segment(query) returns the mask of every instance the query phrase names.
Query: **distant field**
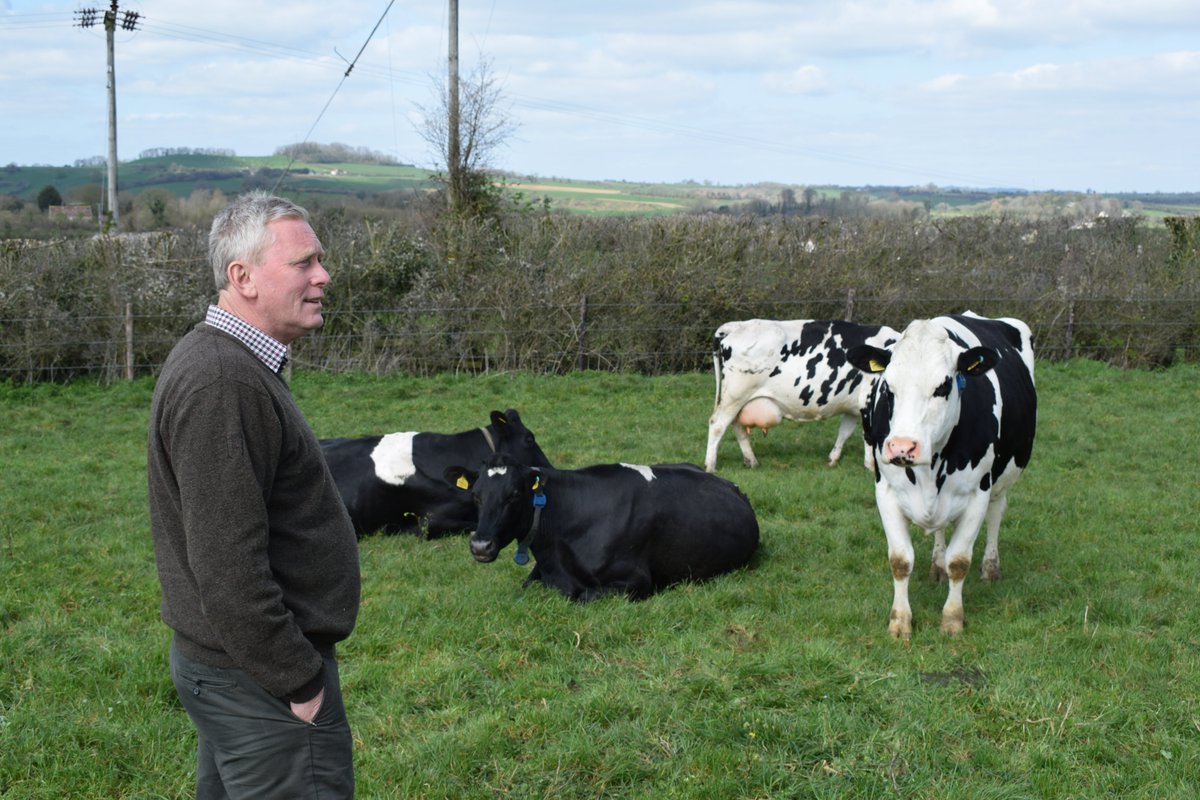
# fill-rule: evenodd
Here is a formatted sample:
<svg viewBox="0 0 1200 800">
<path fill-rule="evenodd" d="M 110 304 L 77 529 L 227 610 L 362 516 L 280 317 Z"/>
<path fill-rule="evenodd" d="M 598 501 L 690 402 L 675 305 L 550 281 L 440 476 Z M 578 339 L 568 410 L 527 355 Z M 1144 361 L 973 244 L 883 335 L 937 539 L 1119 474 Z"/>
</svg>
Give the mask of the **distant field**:
<svg viewBox="0 0 1200 800">
<path fill-rule="evenodd" d="M 604 213 L 659 213 L 685 210 L 695 207 L 695 203 L 652 198 L 642 195 L 624 185 L 601 185 L 543 181 L 535 183 L 515 182 L 505 184 L 507 190 L 520 193 L 529 199 L 549 198 L 553 208 L 561 208 L 579 212 Z"/>
<path fill-rule="evenodd" d="M 299 199 L 347 195 L 361 197 L 401 190 L 428 190 L 436 187 L 429 169 L 415 166 L 354 163 L 289 163 L 287 156 L 244 156 L 180 155 L 139 159 L 119 164 L 118 184 L 122 192 L 134 195 L 155 186 L 185 198 L 198 188 L 219 189 L 230 195 L 241 190 L 249 179 L 272 182 L 287 170 L 280 186 Z M 721 186 L 704 183 L 648 184 L 625 181 L 587 181 L 508 175 L 501 179 L 508 192 L 520 192 L 523 199 L 537 203 L 546 198 L 553 209 L 589 214 L 656 214 L 738 207 L 753 203 L 778 205 L 785 190 L 791 189 L 797 203 L 803 203 L 803 187 L 771 183 Z M 1032 209 L 1070 209 L 1073 204 L 1094 203 L 1099 196 L 1089 193 L 1054 192 L 1031 195 L 1019 191 L 925 187 L 813 187 L 816 202 L 844 202 L 848 195 L 854 203 L 895 204 L 898 208 L 922 206 L 935 215 L 992 214 L 999 208 L 1010 214 L 1030 213 Z M 0 193 L 32 202 L 45 186 L 54 186 L 65 197 L 85 186 L 103 186 L 106 170 L 101 166 L 22 166 L 11 164 L 0 169 Z M 1107 196 L 1116 207 L 1159 222 L 1164 216 L 1200 214 L 1199 192 L 1176 194 L 1122 194 Z"/>
</svg>

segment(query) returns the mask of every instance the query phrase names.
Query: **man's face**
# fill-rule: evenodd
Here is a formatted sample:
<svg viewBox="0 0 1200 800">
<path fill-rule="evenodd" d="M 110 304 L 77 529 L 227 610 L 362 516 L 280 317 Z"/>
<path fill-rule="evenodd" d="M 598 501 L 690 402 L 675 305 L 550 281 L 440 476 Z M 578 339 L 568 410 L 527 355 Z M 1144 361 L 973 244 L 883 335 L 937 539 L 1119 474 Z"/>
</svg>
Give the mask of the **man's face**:
<svg viewBox="0 0 1200 800">
<path fill-rule="evenodd" d="M 254 283 L 257 290 L 255 309 L 259 327 L 284 344 L 288 344 L 306 333 L 322 326 L 322 298 L 330 277 L 319 260 L 326 254 L 320 242 L 308 223 L 297 219 L 280 219 L 269 223 L 268 228 L 273 234 L 273 241 L 265 250 L 260 263 L 253 267 Z"/>
</svg>

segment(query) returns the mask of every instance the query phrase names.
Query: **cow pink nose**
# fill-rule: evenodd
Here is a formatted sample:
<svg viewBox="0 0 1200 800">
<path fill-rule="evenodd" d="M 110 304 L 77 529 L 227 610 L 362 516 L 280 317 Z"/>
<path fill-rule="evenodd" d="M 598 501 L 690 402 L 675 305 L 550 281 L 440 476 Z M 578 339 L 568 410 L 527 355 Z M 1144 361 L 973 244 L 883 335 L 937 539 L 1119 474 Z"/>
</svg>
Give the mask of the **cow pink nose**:
<svg viewBox="0 0 1200 800">
<path fill-rule="evenodd" d="M 907 438 L 897 437 L 888 440 L 885 446 L 885 460 L 894 463 L 898 461 L 912 463 L 917 459 L 920 451 L 920 446 L 918 442 Z"/>
</svg>

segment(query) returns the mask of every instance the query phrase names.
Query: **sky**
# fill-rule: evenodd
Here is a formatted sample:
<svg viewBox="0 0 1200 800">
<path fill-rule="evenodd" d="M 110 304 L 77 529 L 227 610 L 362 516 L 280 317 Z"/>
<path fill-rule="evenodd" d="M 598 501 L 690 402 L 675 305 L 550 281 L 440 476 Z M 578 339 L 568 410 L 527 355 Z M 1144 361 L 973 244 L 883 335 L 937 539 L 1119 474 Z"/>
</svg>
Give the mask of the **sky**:
<svg viewBox="0 0 1200 800">
<path fill-rule="evenodd" d="M 1200 2 L 1194 0 L 720 0 L 459 0 L 460 73 L 466 79 L 485 61 L 511 131 L 487 165 L 522 176 L 583 180 L 856 186 L 895 185 L 1112 192 L 1197 192 L 1200 184 Z M 446 78 L 449 34 L 448 0 L 119 0 L 119 19 L 137 11 L 137 30 L 114 33 L 118 160 L 128 161 L 153 148 L 214 148 L 257 157 L 297 142 L 338 143 L 389 155 L 403 162 L 436 169 L 438 158 L 420 133 L 424 110 L 438 108 L 438 83 Z M 103 26 L 80 27 L 80 9 L 109 9 L 112 0 L 70 4 L 45 0 L 0 0 L 0 163 L 65 165 L 108 153 L 107 50 Z"/>
</svg>

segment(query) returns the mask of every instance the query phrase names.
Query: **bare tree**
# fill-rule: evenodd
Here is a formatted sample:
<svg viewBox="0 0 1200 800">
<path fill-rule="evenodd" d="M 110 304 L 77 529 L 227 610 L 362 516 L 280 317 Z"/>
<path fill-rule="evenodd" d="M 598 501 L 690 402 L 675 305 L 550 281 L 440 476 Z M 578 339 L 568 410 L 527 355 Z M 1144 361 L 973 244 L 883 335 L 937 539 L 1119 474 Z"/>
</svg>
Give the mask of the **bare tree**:
<svg viewBox="0 0 1200 800">
<path fill-rule="evenodd" d="M 452 204 L 451 210 L 478 214 L 494 205 L 495 188 L 487 170 L 492 164 L 492 159 L 518 127 L 488 60 L 481 60 L 469 76 L 459 80 L 458 133 L 457 163 L 452 163 L 451 132 L 451 101 L 446 80 L 435 79 L 435 104 L 430 108 L 418 106 L 422 116 L 417 131 L 434 150 L 443 181 Z M 452 208 L 455 197 L 461 204 L 461 208 Z"/>
</svg>

